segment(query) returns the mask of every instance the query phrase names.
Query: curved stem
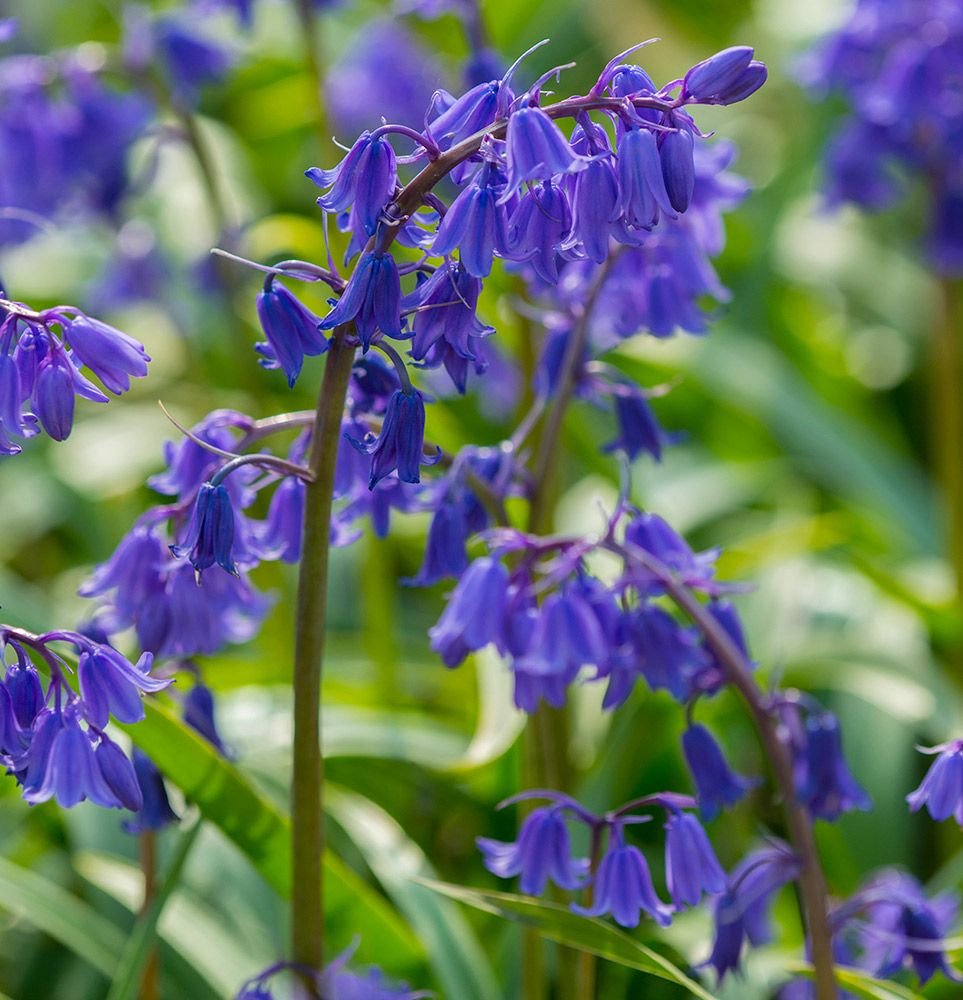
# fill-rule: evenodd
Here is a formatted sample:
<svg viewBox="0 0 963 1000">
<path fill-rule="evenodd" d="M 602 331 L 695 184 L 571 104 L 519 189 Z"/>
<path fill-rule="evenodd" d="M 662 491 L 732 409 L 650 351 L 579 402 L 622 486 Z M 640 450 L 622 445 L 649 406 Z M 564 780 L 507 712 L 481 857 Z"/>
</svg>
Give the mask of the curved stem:
<svg viewBox="0 0 963 1000">
<path fill-rule="evenodd" d="M 294 717 L 292 799 L 292 895 L 291 904 L 292 960 L 311 969 L 321 970 L 324 958 L 322 860 L 324 848 L 322 805 L 323 765 L 320 742 L 320 701 L 323 654 L 326 624 L 330 528 L 336 459 L 341 437 L 341 423 L 355 350 L 347 344 L 351 328 L 344 326 L 335 329 L 327 359 L 316 411 L 309 462 L 314 481 L 306 482 L 302 554 L 298 579 L 294 671 Z"/>
<path fill-rule="evenodd" d="M 672 571 L 649 553 L 635 546 L 625 547 L 631 558 L 656 575 L 673 601 L 692 619 L 726 669 L 729 680 L 739 693 L 750 713 L 783 800 L 790 842 L 802 865 L 798 880 L 802 903 L 803 917 L 809 939 L 817 1000 L 837 1000 L 838 994 L 832 949 L 832 934 L 828 917 L 825 879 L 816 847 L 810 817 L 797 798 L 791 754 L 778 734 L 778 723 L 741 652 L 728 634 L 690 590 L 676 579 Z"/>
</svg>

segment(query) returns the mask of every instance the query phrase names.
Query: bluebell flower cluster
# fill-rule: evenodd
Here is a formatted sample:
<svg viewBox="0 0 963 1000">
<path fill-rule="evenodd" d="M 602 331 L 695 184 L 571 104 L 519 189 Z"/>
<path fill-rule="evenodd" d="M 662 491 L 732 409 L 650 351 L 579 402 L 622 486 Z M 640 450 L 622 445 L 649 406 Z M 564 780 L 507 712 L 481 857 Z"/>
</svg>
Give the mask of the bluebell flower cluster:
<svg viewBox="0 0 963 1000">
<path fill-rule="evenodd" d="M 715 551 L 696 554 L 660 517 L 626 508 L 614 520 L 606 537 L 595 540 L 533 537 L 510 529 L 491 530 L 486 536 L 492 555 L 474 560 L 461 577 L 439 621 L 430 632 L 432 647 L 449 667 L 457 666 L 471 653 L 491 644 L 509 660 L 514 676 L 516 706 L 533 712 L 542 699 L 557 707 L 565 702 L 567 688 L 577 680 L 606 682 L 605 708 L 622 705 L 640 679 L 656 690 L 666 690 L 681 703 L 717 690 L 721 682 L 720 667 L 698 631 L 674 618 L 659 600 L 665 592 L 657 577 L 635 557 L 641 552 L 656 556 L 690 586 L 712 597 L 714 612 L 737 623 L 733 607 L 723 598 L 728 588 L 714 578 Z M 614 551 L 624 559 L 623 573 L 609 587 L 588 573 L 584 559 L 596 547 Z"/>
<path fill-rule="evenodd" d="M 906 196 L 911 178 L 930 194 L 928 238 L 931 256 L 938 269 L 949 276 L 963 274 L 963 111 L 959 99 L 959 67 L 963 44 L 963 12 L 956 4 L 935 0 L 859 0 L 850 19 L 809 57 L 804 67 L 805 79 L 817 97 L 834 90 L 846 98 L 849 109 L 826 150 L 826 192 L 831 203 L 850 202 L 876 211 Z"/>
<path fill-rule="evenodd" d="M 62 306 L 37 312 L 22 303 L 0 298 L 0 454 L 10 455 L 19 454 L 23 447 L 11 438 L 30 438 L 43 431 L 56 441 L 64 441 L 73 428 L 76 397 L 103 403 L 108 401 L 107 395 L 83 373 L 84 369 L 93 374 L 109 392 L 119 395 L 129 391 L 131 377 L 142 377 L 147 374 L 149 358 L 143 345 L 124 333 L 69 306 Z"/>
<path fill-rule="evenodd" d="M 546 799 L 549 804 L 535 809 L 523 820 L 517 841 L 508 843 L 480 837 L 477 842 L 487 868 L 500 878 L 518 877 L 522 893 L 542 895 L 550 882 L 566 891 L 591 889 L 591 905 L 572 904 L 573 911 L 592 916 L 610 915 L 622 927 L 637 927 L 643 914 L 665 927 L 671 922 L 673 913 L 698 904 L 704 895 L 725 892 L 727 880 L 706 835 L 691 809 L 695 804 L 691 798 L 675 793 L 654 794 L 634 801 L 603 815 L 592 814 L 571 797 L 555 792 L 540 790 L 515 795 L 498 808 L 523 800 Z M 665 884 L 672 903 L 666 903 L 658 896 L 646 856 L 625 838 L 626 828 L 653 818 L 639 810 L 659 808 L 665 815 Z M 584 858 L 573 856 L 568 825 L 575 822 L 589 831 L 593 857 Z"/>
<path fill-rule="evenodd" d="M 143 797 L 132 762 L 105 731 L 111 717 L 127 724 L 144 719 L 142 695 L 164 689 L 171 681 L 151 676 L 152 654 L 146 653 L 134 664 L 109 644 L 94 641 L 80 632 L 56 631 L 36 635 L 5 625 L 0 626 L 0 665 L 4 670 L 0 688 L 0 761 L 21 787 L 24 800 L 32 805 L 53 799 L 66 809 L 88 799 L 99 806 L 137 811 L 143 807 Z M 75 672 L 56 649 L 58 644 L 70 646 L 78 658 Z M 66 680 L 74 672 L 79 682 L 79 694 Z M 33 659 L 40 661 L 47 675 L 46 687 Z"/>
</svg>

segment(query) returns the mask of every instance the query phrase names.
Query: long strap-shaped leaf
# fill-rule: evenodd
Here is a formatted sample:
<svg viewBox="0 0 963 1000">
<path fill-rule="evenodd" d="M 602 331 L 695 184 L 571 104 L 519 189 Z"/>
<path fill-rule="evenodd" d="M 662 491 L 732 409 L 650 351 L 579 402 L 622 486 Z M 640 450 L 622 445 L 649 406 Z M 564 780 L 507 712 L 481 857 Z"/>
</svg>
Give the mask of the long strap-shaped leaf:
<svg viewBox="0 0 963 1000">
<path fill-rule="evenodd" d="M 204 819 L 216 826 L 245 854 L 257 870 L 282 898 L 289 898 L 291 885 L 290 819 L 235 766 L 227 760 L 160 702 L 149 698 L 145 703 L 146 720 L 123 728 L 156 765 L 198 807 Z M 325 854 L 326 915 L 330 926 L 340 929 L 337 937 L 346 945 L 360 932 L 359 960 L 379 963 L 401 977 L 417 971 L 424 959 L 423 948 L 409 927 L 376 891 L 332 854 Z"/>
<path fill-rule="evenodd" d="M 486 912 L 527 925 L 551 940 L 683 986 L 694 996 L 703 1000 L 718 999 L 664 956 L 638 942 L 622 931 L 598 919 L 581 916 L 561 905 L 503 892 L 481 890 L 444 883 L 421 880 L 428 888 Z"/>
<path fill-rule="evenodd" d="M 78 897 L 40 875 L 0 858 L 0 907 L 11 913 L 21 913 L 34 926 L 65 946 L 109 978 L 113 975 L 125 942 L 125 936 L 119 928 Z"/>
</svg>

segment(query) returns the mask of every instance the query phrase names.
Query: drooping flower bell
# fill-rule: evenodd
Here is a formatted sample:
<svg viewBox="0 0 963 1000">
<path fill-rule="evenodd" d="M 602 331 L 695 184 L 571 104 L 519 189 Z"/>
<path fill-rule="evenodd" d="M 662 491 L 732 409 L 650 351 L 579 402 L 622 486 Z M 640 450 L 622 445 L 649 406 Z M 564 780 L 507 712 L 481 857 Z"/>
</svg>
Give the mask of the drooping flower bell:
<svg viewBox="0 0 963 1000">
<path fill-rule="evenodd" d="M 385 414 L 380 433 L 376 436 L 369 434 L 363 439 L 348 438 L 359 451 L 372 457 L 369 481 L 369 489 L 373 490 L 378 483 L 395 470 L 401 483 L 420 483 L 420 465 L 433 464 L 439 460 L 440 452 L 432 456 L 424 455 L 424 438 L 425 420 L 424 397 L 418 390 L 398 390 L 392 395 Z"/>
<path fill-rule="evenodd" d="M 719 863 L 705 831 L 693 814 L 674 810 L 669 816 L 665 825 L 666 834 L 665 853 L 667 886 L 673 903 L 678 909 L 684 905 L 695 906 L 700 902 L 703 893 L 716 894 L 725 891 L 727 884 L 726 876 Z"/>
<path fill-rule="evenodd" d="M 951 817 L 963 828 L 963 740 L 956 740 L 930 748 L 918 748 L 924 753 L 935 754 L 936 758 L 918 788 L 906 797 L 912 812 L 916 812 L 925 806 L 933 819 L 939 822 Z"/>
<path fill-rule="evenodd" d="M 187 531 L 181 544 L 170 545 L 172 553 L 179 558 L 187 557 L 198 574 L 216 564 L 232 575 L 238 575 L 233 555 L 235 517 L 232 502 L 226 486 L 205 483 L 199 489 Z"/>
<path fill-rule="evenodd" d="M 576 173 L 587 168 L 587 159 L 574 151 L 569 141 L 546 112 L 537 106 L 522 106 L 509 117 L 506 136 L 506 151 L 508 167 L 507 185 L 499 200 L 505 202 L 526 182 L 538 180 L 547 181 L 559 175 Z"/>
<path fill-rule="evenodd" d="M 96 375 L 111 392 L 119 395 L 130 390 L 130 377 L 143 377 L 147 376 L 149 358 L 143 345 L 125 333 L 101 321 L 91 318 L 76 310 L 70 317 L 59 312 L 52 314 L 61 322 L 63 334 L 69 342 L 76 358 Z"/>
<path fill-rule="evenodd" d="M 266 367 L 280 367 L 287 377 L 289 386 L 293 386 L 302 368 L 304 356 L 316 356 L 326 352 L 329 343 L 320 331 L 322 321 L 283 285 L 272 276 L 258 294 L 256 304 L 260 324 L 266 336 L 269 356 L 261 363 Z"/>
<path fill-rule="evenodd" d="M 446 666 L 452 667 L 462 662 L 469 652 L 478 650 L 491 642 L 503 648 L 505 639 L 509 576 L 507 571 L 500 561 L 489 557 L 483 557 L 473 561 L 461 578 L 437 624 L 429 632 L 432 650 L 439 654 Z"/>
<path fill-rule="evenodd" d="M 803 759 L 797 762 L 798 797 L 814 816 L 831 821 L 835 820 L 844 812 L 856 809 L 865 811 L 871 808 L 871 799 L 851 774 L 843 756 L 839 721 L 830 711 L 808 716 L 805 727 L 805 749 Z"/>
<path fill-rule="evenodd" d="M 110 714 L 124 723 L 135 723 L 145 718 L 141 696 L 142 692 L 156 692 L 167 687 L 171 681 L 148 676 L 153 660 L 153 653 L 145 652 L 134 666 L 117 651 L 106 645 L 95 645 L 79 656 L 78 673 L 85 717 L 91 724 L 100 729 L 105 728 Z"/>
<path fill-rule="evenodd" d="M 757 781 L 739 775 L 731 770 L 718 744 L 707 729 L 701 725 L 696 724 L 687 728 L 682 738 L 684 754 L 697 789 L 700 809 L 704 818 L 709 821 L 716 817 L 722 809 L 729 808 L 742 799 Z"/>
<path fill-rule="evenodd" d="M 399 271 L 391 253 L 371 251 L 362 254 L 345 290 L 331 311 L 321 323 L 321 329 L 331 329 L 354 320 L 363 349 L 367 351 L 376 332 L 395 339 L 403 339 L 400 311 L 401 292 Z"/>
<path fill-rule="evenodd" d="M 692 67 L 685 75 L 683 83 L 682 100 L 690 99 L 699 103 L 726 105 L 736 103 L 748 97 L 766 83 L 767 71 L 763 63 L 753 60 L 754 50 L 748 46 L 733 46 L 717 53 Z"/>
</svg>

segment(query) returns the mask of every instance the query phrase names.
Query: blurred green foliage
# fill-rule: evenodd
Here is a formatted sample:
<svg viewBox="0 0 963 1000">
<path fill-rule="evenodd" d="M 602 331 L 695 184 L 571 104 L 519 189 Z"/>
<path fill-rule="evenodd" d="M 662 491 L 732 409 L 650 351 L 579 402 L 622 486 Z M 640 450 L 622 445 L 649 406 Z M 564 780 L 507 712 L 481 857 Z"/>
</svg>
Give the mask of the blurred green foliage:
<svg viewBox="0 0 963 1000">
<path fill-rule="evenodd" d="M 740 602 L 754 655 L 769 676 L 816 691 L 841 715 L 852 769 L 874 797 L 875 809 L 817 829 L 833 892 L 848 893 L 875 865 L 899 864 L 942 885 L 960 883 L 960 832 L 907 813 L 904 800 L 926 763 L 912 748 L 960 735 L 962 675 L 953 657 L 962 633 L 930 462 L 926 345 L 935 306 L 933 283 L 912 251 L 913 217 L 866 218 L 820 208 L 818 153 L 835 109 L 808 103 L 792 79 L 792 59 L 812 37 L 842 19 L 846 4 L 784 0 L 667 2 L 490 0 L 483 9 L 497 47 L 510 59 L 544 35 L 553 38 L 532 69 L 577 59 L 564 86 L 588 85 L 607 57 L 639 38 L 661 36 L 642 61 L 661 80 L 729 43 L 750 42 L 771 67 L 770 84 L 752 100 L 726 112 L 725 133 L 740 146 L 739 167 L 756 189 L 730 220 L 720 271 L 733 296 L 705 338 L 628 342 L 616 361 L 645 384 L 679 380 L 658 408 L 664 424 L 688 435 L 658 467 L 640 462 L 634 470 L 634 498 L 684 531 L 696 547 L 724 546 L 723 575 L 756 584 Z M 367 538 L 335 555 L 330 643 L 324 694 L 331 848 L 341 859 L 355 898 L 331 909 L 335 944 L 362 935 L 359 956 L 455 1000 L 517 996 L 518 935 L 511 925 L 415 886 L 408 874 L 497 889 L 474 848 L 475 835 L 511 837 L 516 816 L 493 805 L 519 787 L 518 720 L 501 664 L 483 655 L 457 671 L 445 671 L 428 650 L 426 631 L 441 609 L 445 586 L 418 592 L 397 584 L 421 562 L 425 521 L 398 518 L 389 540 Z M 160 398 L 184 424 L 220 405 L 260 415 L 312 406 L 320 366 L 310 364 L 294 391 L 257 367 L 253 353 L 255 276 L 232 270 L 229 300 L 201 299 L 187 287 L 173 301 L 105 317 L 145 342 L 155 360 L 150 378 L 107 407 L 84 406 L 73 437 L 61 445 L 39 439 L 1 466 L 0 592 L 6 619 L 33 628 L 73 625 L 86 613 L 75 588 L 152 498 L 144 484 L 172 431 L 155 403 Z M 92 1000 L 105 996 L 109 971 L 141 900 L 136 841 L 121 831 L 119 816 L 84 805 L 69 812 L 23 805 L 11 780 L 0 784 L 1 990 L 16 999 Z M 203 102 L 201 124 L 247 255 L 322 257 L 323 237 L 304 167 L 336 161 L 334 145 L 319 149 L 311 124 L 311 92 L 291 3 L 262 0 L 237 73 Z M 160 927 L 164 997 L 223 997 L 283 952 L 286 916 L 281 898 L 222 833 L 206 825 Z M 288 755 L 293 570 L 271 564 L 255 576 L 277 598 L 259 638 L 201 663 L 241 772 L 283 807 Z M 688 787 L 676 742 L 684 720 L 668 697 L 638 691 L 620 712 L 602 716 L 593 689 L 576 696 L 574 742 L 585 772 L 579 795 L 601 809 L 654 789 Z M 186 150 L 164 146 L 152 184 L 127 207 L 131 217 L 147 219 L 185 273 L 218 237 L 195 166 Z M 0 255 L 0 270 L 12 295 L 36 304 L 83 300 L 85 285 L 109 251 L 114 233 L 67 230 Z M 616 491 L 615 465 L 597 450 L 610 431 L 601 415 L 580 410 L 568 425 L 558 527 L 585 530 Z M 48 48 L 118 39 L 119 0 L 17 0 L 9 5 L 25 33 Z M 446 449 L 497 442 L 511 428 L 480 399 L 441 400 L 430 410 L 430 434 Z M 779 912 L 781 942 L 751 956 L 746 978 L 718 991 L 732 1000 L 766 997 L 800 943 L 798 923 L 787 898 Z M 765 823 L 779 830 L 779 816 L 761 794 L 711 828 L 722 861 L 732 865 Z M 728 695 L 705 709 L 741 771 L 759 770 L 758 748 L 740 708 Z M 686 996 L 684 988 L 604 964 L 600 996 L 654 999 Z M 322 39 L 329 62 L 379 8 L 374 3 L 348 3 L 323 16 Z M 660 938 L 693 964 L 708 954 L 708 916 L 687 914 Z M 493 281 L 485 309 L 505 344 L 517 344 L 523 334 L 505 278 Z M 452 74 L 465 46 L 450 19 L 412 27 L 440 50 Z M 936 982 L 924 995 L 950 998 L 955 988 Z M 173 832 L 160 838 L 162 857 L 172 850 Z"/>
</svg>

